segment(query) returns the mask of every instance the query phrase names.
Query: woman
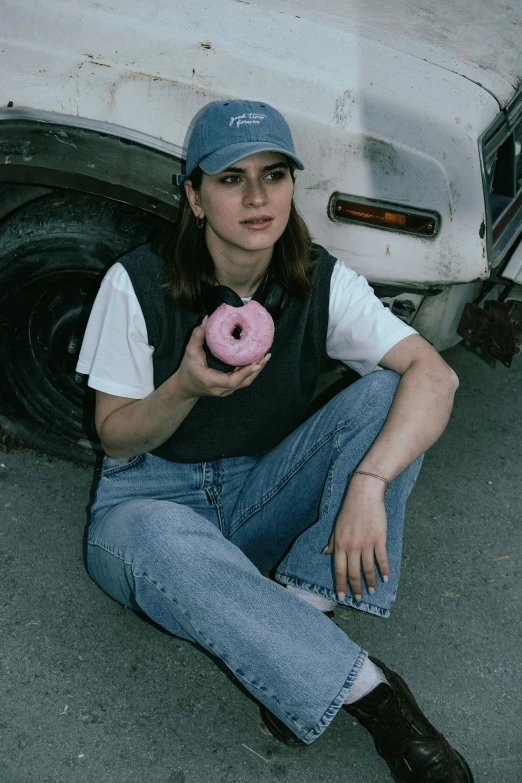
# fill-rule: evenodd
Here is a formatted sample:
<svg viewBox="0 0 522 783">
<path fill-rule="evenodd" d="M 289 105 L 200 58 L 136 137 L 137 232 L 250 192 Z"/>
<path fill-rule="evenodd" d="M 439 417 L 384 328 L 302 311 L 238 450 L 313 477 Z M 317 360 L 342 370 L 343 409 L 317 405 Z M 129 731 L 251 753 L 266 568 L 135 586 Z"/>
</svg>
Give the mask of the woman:
<svg viewBox="0 0 522 783">
<path fill-rule="evenodd" d="M 115 264 L 105 277 L 91 315 L 77 368 L 97 391 L 96 425 L 106 455 L 90 524 L 88 564 L 92 577 L 114 599 L 147 615 L 174 634 L 196 642 L 223 661 L 260 703 L 266 725 L 277 738 L 289 744 L 311 744 L 327 727 L 342 706 L 369 729 L 396 782 L 473 781 L 466 762 L 426 720 L 401 678 L 350 640 L 324 613 L 339 604 L 386 617 L 397 593 L 404 507 L 420 467 L 421 454 L 437 440 L 446 425 L 458 383 L 453 372 L 425 340 L 385 309 L 364 280 L 312 242 L 293 204 L 295 169 L 302 169 L 285 119 L 268 104 L 243 101 L 210 103 L 196 118 L 188 146 L 183 216 L 176 240 L 162 247 L 163 258 L 148 246 L 138 248 Z M 222 301 L 246 302 L 253 295 L 270 309 L 276 322 L 272 350 L 257 364 L 234 369 L 217 363 L 205 348 L 206 314 Z M 306 420 L 304 416 L 319 374 L 334 360 L 344 361 L 364 376 Z M 275 581 L 262 575 L 275 569 Z"/>
</svg>

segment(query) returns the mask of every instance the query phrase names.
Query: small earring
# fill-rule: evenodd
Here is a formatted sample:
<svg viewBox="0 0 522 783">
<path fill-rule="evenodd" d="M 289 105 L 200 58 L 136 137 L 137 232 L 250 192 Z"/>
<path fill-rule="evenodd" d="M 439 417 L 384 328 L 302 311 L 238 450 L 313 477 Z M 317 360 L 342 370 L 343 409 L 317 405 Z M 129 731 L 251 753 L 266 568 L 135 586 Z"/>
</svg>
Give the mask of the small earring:
<svg viewBox="0 0 522 783">
<path fill-rule="evenodd" d="M 197 227 L 198 229 L 202 229 L 204 227 L 205 221 L 204 217 L 202 218 L 198 216 L 196 216 L 196 221 Z"/>
</svg>

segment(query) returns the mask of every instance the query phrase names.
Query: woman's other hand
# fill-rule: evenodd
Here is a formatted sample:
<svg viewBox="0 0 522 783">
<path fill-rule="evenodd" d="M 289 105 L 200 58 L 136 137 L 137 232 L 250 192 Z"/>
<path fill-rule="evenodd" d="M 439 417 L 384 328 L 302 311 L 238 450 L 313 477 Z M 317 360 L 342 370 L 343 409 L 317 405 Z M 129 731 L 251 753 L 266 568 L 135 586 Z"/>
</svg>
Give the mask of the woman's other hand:
<svg viewBox="0 0 522 783">
<path fill-rule="evenodd" d="M 380 488 L 374 478 L 367 482 L 366 477 L 358 475 L 353 477 L 346 496 L 337 518 L 334 531 L 324 553 L 334 555 L 334 567 L 336 590 L 339 600 L 343 601 L 346 595 L 348 578 L 355 600 L 360 601 L 363 595 L 362 572 L 369 592 L 373 593 L 377 587 L 376 561 L 383 580 L 388 581 L 390 573 L 386 550 L 387 519 L 384 504 L 384 488 Z"/>
<path fill-rule="evenodd" d="M 201 325 L 194 329 L 186 348 L 181 364 L 173 377 L 177 378 L 179 388 L 187 398 L 198 398 L 206 396 L 212 396 L 223 397 L 228 396 L 237 390 L 249 386 L 263 369 L 270 357 L 269 353 L 257 363 L 235 368 L 228 373 L 212 369 L 208 367 L 203 347 L 205 339 L 205 328 L 208 317 L 207 315 Z"/>
</svg>

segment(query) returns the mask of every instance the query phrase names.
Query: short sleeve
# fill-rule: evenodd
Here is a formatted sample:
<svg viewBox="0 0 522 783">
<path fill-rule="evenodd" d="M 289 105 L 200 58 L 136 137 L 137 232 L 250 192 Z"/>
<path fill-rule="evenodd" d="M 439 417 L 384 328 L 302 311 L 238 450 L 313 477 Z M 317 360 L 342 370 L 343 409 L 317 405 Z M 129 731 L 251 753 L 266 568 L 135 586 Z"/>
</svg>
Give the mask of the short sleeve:
<svg viewBox="0 0 522 783">
<path fill-rule="evenodd" d="M 332 358 L 342 361 L 361 375 L 367 374 L 375 369 L 386 353 L 404 338 L 417 333 L 414 329 L 403 322 L 386 308 L 375 294 L 365 278 L 354 272 L 341 260 L 337 260 L 331 277 L 329 308 L 329 321 L 327 337 L 327 353 Z"/>
<path fill-rule="evenodd" d="M 148 344 L 147 331 L 144 316 L 125 268 L 119 262 L 110 268 L 103 280 L 93 306 L 83 340 L 76 369 L 78 373 L 89 375 L 88 385 L 95 389 L 118 396 L 136 399 L 142 399 L 154 391 L 152 359 L 154 348 Z"/>
</svg>

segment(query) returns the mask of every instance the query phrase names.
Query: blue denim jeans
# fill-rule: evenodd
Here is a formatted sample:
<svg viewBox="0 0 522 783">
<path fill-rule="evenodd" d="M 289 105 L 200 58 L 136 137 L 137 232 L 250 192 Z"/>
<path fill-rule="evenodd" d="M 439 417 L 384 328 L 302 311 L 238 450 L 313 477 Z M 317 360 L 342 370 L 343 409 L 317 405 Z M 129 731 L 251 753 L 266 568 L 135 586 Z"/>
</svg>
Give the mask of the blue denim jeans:
<svg viewBox="0 0 522 783">
<path fill-rule="evenodd" d="M 342 705 L 367 654 L 321 612 L 283 587 L 286 582 L 336 600 L 332 556 L 321 554 L 329 539 L 347 489 L 349 473 L 355 470 L 384 425 L 400 376 L 385 370 L 369 374 L 333 398 L 272 450 L 260 457 L 235 457 L 204 463 L 173 463 L 147 452 L 123 462 L 105 457 L 89 528 L 88 565 L 90 573 L 103 590 L 120 603 L 143 612 L 173 634 L 195 642 L 223 661 L 253 696 L 278 717 L 308 745 L 324 731 Z M 379 579 L 376 592 L 356 603 L 349 589 L 344 605 L 386 617 L 395 598 L 399 578 L 404 508 L 420 467 L 420 458 L 391 483 L 385 502 L 388 520 L 387 549 L 392 574 L 388 584 Z M 262 575 L 275 567 L 276 581 Z"/>
</svg>

